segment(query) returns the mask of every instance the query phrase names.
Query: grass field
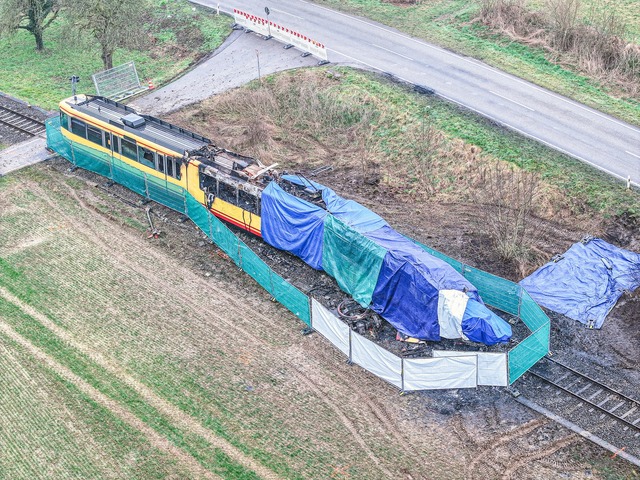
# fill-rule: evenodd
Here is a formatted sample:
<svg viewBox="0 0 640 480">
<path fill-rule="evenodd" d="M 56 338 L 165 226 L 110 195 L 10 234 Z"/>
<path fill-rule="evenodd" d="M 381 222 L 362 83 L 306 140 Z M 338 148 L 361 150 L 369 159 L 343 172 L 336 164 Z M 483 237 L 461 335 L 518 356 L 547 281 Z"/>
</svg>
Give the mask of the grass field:
<svg viewBox="0 0 640 480">
<path fill-rule="evenodd" d="M 27 412 L 11 418 L 0 434 L 0 446 L 13 453 L 2 460 L 12 474 L 5 478 L 33 478 L 32 471 L 49 478 L 203 478 L 210 474 L 225 478 L 390 478 L 398 465 L 412 465 L 412 471 L 439 472 L 439 478 L 460 478 L 454 461 L 441 459 L 434 437 L 421 438 L 410 425 L 400 430 L 394 391 L 370 377 L 354 381 L 361 373 L 349 368 L 315 364 L 315 355 L 333 360 L 337 356 L 315 339 L 299 336 L 300 323 L 255 287 L 234 289 L 235 266 L 214 256 L 216 274 L 208 279 L 181 265 L 190 245 L 174 244 L 173 256 L 144 239 L 144 233 L 124 225 L 123 217 L 141 220 L 141 213 L 124 205 L 114 208 L 101 192 L 42 168 L 0 179 L 0 199 L 8 208 L 2 211 L 3 241 L 0 253 L 0 330 L 1 368 L 12 373 L 9 386 L 0 397 L 0 409 Z M 428 467 L 414 464 L 415 452 L 431 457 Z M 35 407 L 28 411 L 24 398 L 29 390 L 40 392 L 28 401 Z M 47 474 L 47 458 L 56 456 L 55 471 Z M 22 438 L 32 435 L 30 445 L 21 445 Z M 34 434 L 50 429 L 51 438 Z M 40 448 L 48 457 L 31 454 Z M 112 475 L 104 474 L 115 464 Z"/>
<path fill-rule="evenodd" d="M 98 45 L 88 37 L 80 37 L 76 43 L 69 43 L 68 27 L 63 18 L 58 18 L 44 33 L 45 51 L 39 53 L 35 51 L 34 38 L 23 29 L 10 37 L 0 39 L 0 91 L 47 109 L 54 109 L 61 98 L 65 98 L 71 95 L 70 77 L 77 74 L 80 78 L 79 91 L 86 93 L 95 93 L 91 75 L 104 69 Z M 114 66 L 134 60 L 142 83 L 150 79 L 158 86 L 183 71 L 198 58 L 219 46 L 230 31 L 229 17 L 217 16 L 204 9 L 192 10 L 191 4 L 182 0 L 170 3 L 157 0 L 153 20 L 154 26 L 149 35 L 155 39 L 152 47 L 145 51 L 116 50 L 114 57 Z"/>
<path fill-rule="evenodd" d="M 610 88 L 607 84 L 588 77 L 571 68 L 552 63 L 543 49 L 525 46 L 508 38 L 488 32 L 486 28 L 471 21 L 478 15 L 479 3 L 460 0 L 438 0 L 426 2 L 406 3 L 400 6 L 381 0 L 322 0 L 321 3 L 330 7 L 369 18 L 466 55 L 472 56 L 496 67 L 637 125 L 640 125 L 640 99 L 626 95 Z M 637 2 L 608 2 L 609 8 L 617 8 L 623 16 L 629 19 L 630 33 L 637 35 Z"/>
</svg>

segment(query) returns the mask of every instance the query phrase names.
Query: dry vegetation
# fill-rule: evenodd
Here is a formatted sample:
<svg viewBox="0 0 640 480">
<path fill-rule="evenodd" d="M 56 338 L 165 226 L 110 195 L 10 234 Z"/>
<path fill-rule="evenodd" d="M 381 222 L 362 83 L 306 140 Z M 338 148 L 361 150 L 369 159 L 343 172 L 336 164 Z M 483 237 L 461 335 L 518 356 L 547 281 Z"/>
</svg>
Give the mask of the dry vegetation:
<svg viewBox="0 0 640 480">
<path fill-rule="evenodd" d="M 594 3 L 587 11 L 580 0 L 547 0 L 544 10 L 533 10 L 527 4 L 526 0 L 482 0 L 479 21 L 493 29 L 519 42 L 546 49 L 552 56 L 552 61 L 577 65 L 579 69 L 591 76 L 616 84 L 632 96 L 640 95 L 640 45 L 626 40 L 627 34 L 625 20 L 617 12 L 615 8 L 607 8 L 606 2 Z"/>
<path fill-rule="evenodd" d="M 200 106 L 172 115 L 173 123 L 190 125 L 211 138 L 215 138 L 226 148 L 250 154 L 268 163 L 280 162 L 281 167 L 309 171 L 323 165 L 330 165 L 340 172 L 332 177 L 344 176 L 350 194 L 361 185 L 383 195 L 396 196 L 409 203 L 436 201 L 440 202 L 471 203 L 480 208 L 475 227 L 491 239 L 503 259 L 514 264 L 518 275 L 532 268 L 540 256 L 535 244 L 545 233 L 540 217 L 559 219 L 576 213 L 566 209 L 566 198 L 539 178 L 538 174 L 528 172 L 482 153 L 481 148 L 450 137 L 437 128 L 427 104 L 412 114 L 402 105 L 394 104 L 380 92 L 374 92 L 352 83 L 340 73 L 331 70 L 324 72 L 306 71 L 278 76 L 254 88 L 238 90 L 205 101 Z"/>
</svg>

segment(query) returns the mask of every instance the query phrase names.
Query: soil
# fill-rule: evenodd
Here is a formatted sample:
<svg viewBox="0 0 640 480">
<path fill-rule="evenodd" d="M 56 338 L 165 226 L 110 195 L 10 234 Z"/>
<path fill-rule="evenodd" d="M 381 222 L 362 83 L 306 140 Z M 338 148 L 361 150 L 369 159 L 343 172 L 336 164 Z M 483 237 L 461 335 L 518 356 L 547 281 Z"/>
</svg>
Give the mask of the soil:
<svg viewBox="0 0 640 480">
<path fill-rule="evenodd" d="M 403 402 L 402 422 L 412 424 L 412 435 L 423 435 L 437 424 L 441 443 L 456 442 L 462 445 L 467 466 L 465 478 L 548 478 L 562 475 L 568 478 L 598 478 L 591 464 L 605 465 L 623 478 L 633 474 L 628 464 L 621 462 L 612 463 L 603 451 L 512 401 L 503 389 L 482 387 L 474 390 L 431 391 L 413 394 Z M 469 265 L 515 281 L 521 279 L 517 268 L 501 260 L 488 239 L 475 227 L 482 216 L 478 206 L 470 203 L 444 203 L 424 201 L 415 209 L 405 208 L 413 200 L 398 191 L 358 181 L 349 169 L 336 169 L 312 178 L 333 188 L 341 195 L 358 201 L 378 213 L 399 231 Z M 557 358 L 635 397 L 640 397 L 640 291 L 622 297 L 607 319 L 601 331 L 587 330 L 580 323 L 552 314 L 552 348 Z M 232 270 L 221 252 L 179 215 L 163 207 L 154 205 L 153 210 L 163 233 L 156 243 L 169 257 L 179 251 L 184 264 L 193 272 L 224 280 L 230 288 L 251 295 L 257 288 L 247 276 L 224 273 Z M 538 247 L 549 257 L 561 253 L 588 233 L 634 251 L 640 251 L 640 236 L 637 219 L 623 218 L 558 223 L 553 219 L 543 219 L 545 235 L 541 236 Z M 327 277 L 299 264 L 294 257 L 275 251 L 257 239 L 242 234 L 244 240 L 279 272 L 306 292 L 311 292 L 335 309 L 343 299 Z M 105 187 L 105 178 L 79 170 L 72 174 L 108 192 L 113 196 L 114 209 L 119 204 L 138 207 L 138 219 L 145 221 L 140 197 L 117 185 Z M 321 341 L 303 340 L 306 355 L 325 365 L 335 363 L 337 357 Z M 395 333 L 385 326 L 380 330 L 379 339 L 391 349 L 401 354 L 411 354 L 407 345 L 393 340 Z M 351 369 L 347 379 L 352 382 L 380 382 L 358 369 Z M 39 167 L 66 174 L 70 164 L 62 160 L 55 160 Z M 6 145 L 24 139 L 0 128 L 0 141 Z M 375 405 L 393 403 L 390 398 L 364 399 L 373 403 L 367 411 L 377 418 Z M 525 378 L 514 385 L 535 399 L 535 394 Z M 411 478 L 411 467 L 399 467 L 395 478 Z M 398 419 L 392 415 L 385 420 L 392 425 L 391 431 L 398 429 Z M 131 227 L 114 223 L 114 228 L 130 231 Z M 253 297 L 256 303 L 269 300 L 263 295 Z M 212 131 L 223 127 L 212 120 Z M 450 347 L 467 348 L 452 341 Z M 0 95 L 0 102 L 8 100 Z M 297 166 L 304 173 L 304 165 Z"/>
<path fill-rule="evenodd" d="M 626 462 L 612 462 L 606 452 L 563 428 L 516 403 L 504 389 L 493 387 L 470 389 L 419 392 L 403 397 L 401 414 L 402 428 L 393 414 L 386 419 L 392 432 L 397 431 L 394 441 L 429 432 L 437 426 L 440 443 L 452 442 L 463 445 L 466 468 L 461 477 L 468 479 L 507 478 L 541 479 L 561 477 L 578 479 L 600 478 L 598 471 L 603 465 L 621 479 L 634 474 Z M 183 216 L 161 206 L 153 204 L 154 223 L 162 232 L 160 238 L 150 241 L 169 258 L 179 254 L 181 263 L 188 269 L 203 278 L 226 284 L 229 292 L 242 292 L 245 299 L 250 298 L 257 310 L 271 309 L 268 298 L 247 275 L 235 275 L 232 262 Z M 559 328 L 560 319 L 554 318 L 553 340 L 558 358 L 590 358 L 589 363 L 578 365 L 597 376 L 598 369 L 605 380 L 610 379 L 621 356 L 606 345 L 616 343 L 608 336 L 597 337 L 604 340 L 602 347 L 587 353 L 582 349 L 595 344 L 594 331 L 584 329 L 574 321 L 563 319 Z M 83 170 L 69 171 L 70 163 L 58 158 L 36 168 L 50 169 L 66 176 L 71 175 L 85 181 L 87 186 L 76 193 L 94 214 L 101 212 L 94 205 L 90 188 L 97 188 L 113 197 L 112 210 L 132 214 L 132 206 L 139 223 L 145 222 L 143 198 L 118 185 L 109 185 L 104 178 Z M 324 342 L 313 336 L 299 338 L 304 345 L 305 363 L 343 370 L 340 359 Z M 639 397 L 636 369 L 629 369 L 628 361 L 620 374 L 622 390 Z M 377 398 L 353 397 L 354 402 L 372 401 L 374 412 L 377 404 L 397 403 L 391 389 L 384 387 Z M 349 369 L 349 381 L 362 385 L 372 383 L 383 387 L 383 383 L 360 369 Z M 115 230 L 114 235 L 131 235 L 132 229 L 121 223 L 121 215 L 105 217 Z M 276 258 L 263 254 L 286 275 L 294 258 L 286 254 Z M 415 478 L 416 469 L 409 467 L 398 467 L 397 471 L 390 472 L 394 478 Z M 247 237 L 247 243 L 259 253 L 268 250 L 258 239 Z M 519 380 L 515 385 L 528 397 L 534 388 Z M 333 405 L 345 413 L 346 404 Z M 619 318 L 615 309 L 608 321 Z M 395 341 L 395 349 L 405 345 Z M 407 423 L 411 425 L 412 433 L 407 431 Z M 390 338 L 385 341 L 394 349 Z M 289 278 L 299 285 L 299 279 Z M 465 346 L 451 344 L 457 349 Z M 360 436 L 354 431 L 356 441 Z M 265 301 L 265 307 L 258 306 Z"/>
</svg>

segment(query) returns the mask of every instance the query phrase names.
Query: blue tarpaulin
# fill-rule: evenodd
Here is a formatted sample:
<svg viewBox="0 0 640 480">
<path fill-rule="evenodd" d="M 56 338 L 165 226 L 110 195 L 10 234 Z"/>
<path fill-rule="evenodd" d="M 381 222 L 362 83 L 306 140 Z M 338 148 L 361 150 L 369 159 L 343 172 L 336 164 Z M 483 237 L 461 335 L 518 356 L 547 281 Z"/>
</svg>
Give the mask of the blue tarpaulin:
<svg viewBox="0 0 640 480">
<path fill-rule="evenodd" d="M 606 317 L 624 291 L 634 291 L 640 284 L 640 254 L 616 247 L 600 239 L 593 239 L 587 242 L 576 243 L 558 260 L 547 263 L 519 283 L 536 302 L 554 311 L 594 328 L 601 328 Z"/>
<path fill-rule="evenodd" d="M 325 210 L 310 203 L 287 193 L 276 182 L 272 182 L 262 191 L 261 210 L 261 232 L 264 240 L 272 246 L 293 253 L 315 269 L 322 270 L 322 260 L 324 225 L 324 219 L 327 214 Z"/>
<path fill-rule="evenodd" d="M 312 191 L 320 191 L 327 211 L 286 192 L 273 182 L 262 193 L 262 232 L 264 240 L 276 247 L 294 253 L 314 268 L 327 270 L 344 290 L 351 293 L 358 302 L 373 309 L 403 334 L 425 340 L 441 340 L 441 323 L 447 325 L 447 332 L 461 332 L 469 339 L 490 345 L 510 340 L 512 330 L 507 323 L 484 306 L 476 288 L 449 264 L 435 257 L 390 227 L 382 218 L 356 202 L 344 199 L 327 187 L 297 175 L 284 175 L 283 179 Z M 445 291 L 460 291 L 466 305 L 457 309 L 440 308 L 446 315 L 439 319 L 439 300 L 443 308 L 441 294 Z M 324 223 L 330 220 L 340 226 L 326 227 Z"/>
</svg>

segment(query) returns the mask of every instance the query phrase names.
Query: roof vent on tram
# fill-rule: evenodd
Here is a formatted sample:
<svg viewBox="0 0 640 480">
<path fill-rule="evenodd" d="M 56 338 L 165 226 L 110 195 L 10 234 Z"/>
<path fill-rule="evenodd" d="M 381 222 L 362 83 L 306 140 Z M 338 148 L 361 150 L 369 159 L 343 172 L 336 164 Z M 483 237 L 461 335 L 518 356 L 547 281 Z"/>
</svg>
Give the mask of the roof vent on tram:
<svg viewBox="0 0 640 480">
<path fill-rule="evenodd" d="M 127 126 L 134 128 L 138 128 L 145 125 L 145 119 L 137 114 L 131 113 L 123 117 L 121 117 L 121 121 Z"/>
</svg>

